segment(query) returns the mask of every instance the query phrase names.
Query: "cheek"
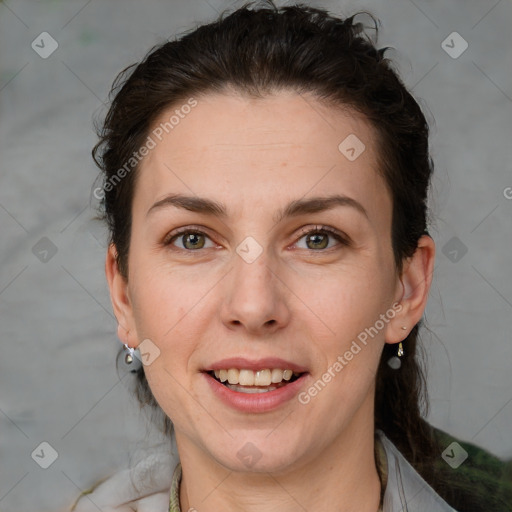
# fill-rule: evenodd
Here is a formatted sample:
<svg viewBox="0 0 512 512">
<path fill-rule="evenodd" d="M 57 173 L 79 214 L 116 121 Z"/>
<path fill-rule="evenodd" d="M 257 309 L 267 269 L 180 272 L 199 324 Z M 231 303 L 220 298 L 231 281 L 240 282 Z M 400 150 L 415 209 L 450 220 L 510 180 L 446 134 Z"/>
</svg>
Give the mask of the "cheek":
<svg viewBox="0 0 512 512">
<path fill-rule="evenodd" d="M 166 266 L 147 255 L 138 259 L 134 258 L 133 268 L 137 268 L 137 272 L 130 281 L 132 302 L 139 337 L 143 336 L 153 339 L 157 343 L 163 342 L 179 325 L 180 320 L 188 314 L 197 300 L 197 294 L 180 271 Z"/>
<path fill-rule="evenodd" d="M 378 288 L 374 289 L 366 284 L 354 283 L 350 288 L 345 281 L 346 287 L 332 286 L 327 288 L 328 292 L 312 309 L 322 313 L 318 327 L 324 335 L 315 334 L 315 328 L 311 332 L 315 336 L 316 352 L 319 356 L 315 377 L 311 387 L 307 390 L 304 399 L 311 401 L 311 411 L 316 411 L 320 418 L 329 413 L 333 420 L 333 426 L 346 421 L 364 401 L 374 382 L 384 342 L 385 324 L 380 318 L 389 308 Z M 327 300 L 327 295 L 331 295 L 332 301 Z"/>
<path fill-rule="evenodd" d="M 150 366 L 146 367 L 148 377 L 154 380 L 160 379 L 164 387 L 179 385 L 171 376 L 175 376 L 183 385 L 189 377 L 188 373 L 190 360 L 201 337 L 202 324 L 200 320 L 208 303 L 207 293 L 212 287 L 208 280 L 197 277 L 193 278 L 188 274 L 158 263 L 148 257 L 140 262 L 137 275 L 132 281 L 132 299 L 135 324 L 139 341 L 147 339 L 154 343 L 160 352 L 158 360 Z"/>
<path fill-rule="evenodd" d="M 344 406 L 337 412 L 331 411 L 331 414 L 344 416 L 343 410 L 349 409 L 362 401 L 372 384 L 377 370 L 384 341 L 386 323 L 381 320 L 381 315 L 385 315 L 391 306 L 389 302 L 389 285 L 382 274 L 370 266 L 346 269 L 327 278 L 317 279 L 307 302 L 308 310 L 308 331 L 314 339 L 318 356 L 315 379 L 318 384 L 310 391 L 314 396 L 323 395 L 319 400 L 315 399 L 317 407 L 321 409 L 338 404 Z M 305 294 L 305 287 L 299 293 Z"/>
<path fill-rule="evenodd" d="M 355 337 L 364 329 L 373 325 L 378 318 L 390 307 L 389 300 L 392 290 L 391 281 L 383 276 L 376 266 L 367 265 L 358 267 L 352 266 L 340 268 L 336 271 L 314 276 L 311 280 L 301 277 L 294 288 L 294 292 L 300 299 L 309 312 L 307 316 L 311 318 L 316 317 L 322 327 L 318 326 L 340 344 Z"/>
<path fill-rule="evenodd" d="M 150 339 L 158 352 L 158 357 L 149 365 L 145 366 L 144 370 L 151 392 L 161 407 L 174 423 L 179 424 L 192 422 L 191 411 L 183 406 L 190 398 L 185 389 L 190 390 L 193 376 L 188 372 L 188 364 L 196 346 L 191 341 L 196 336 L 189 331 L 193 305 L 199 299 L 186 288 L 180 289 L 181 283 L 172 278 L 172 274 L 160 272 L 153 267 L 144 277 L 142 271 L 137 286 L 138 292 L 134 300 L 135 321 L 139 339 Z"/>
</svg>

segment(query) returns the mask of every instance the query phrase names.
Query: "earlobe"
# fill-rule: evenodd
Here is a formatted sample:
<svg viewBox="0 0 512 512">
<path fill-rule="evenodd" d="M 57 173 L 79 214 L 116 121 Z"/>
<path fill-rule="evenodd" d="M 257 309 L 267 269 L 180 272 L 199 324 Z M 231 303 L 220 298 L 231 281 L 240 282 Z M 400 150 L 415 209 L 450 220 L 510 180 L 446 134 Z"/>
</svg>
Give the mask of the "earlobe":
<svg viewBox="0 0 512 512">
<path fill-rule="evenodd" d="M 120 341 L 124 344 L 129 344 L 129 336 L 130 332 L 118 319 L 117 332 L 117 336 Z"/>
<path fill-rule="evenodd" d="M 110 244 L 107 251 L 105 263 L 105 272 L 110 292 L 110 296 L 114 314 L 118 322 L 117 332 L 119 340 L 131 347 L 136 341 L 133 336 L 134 332 L 134 326 L 131 301 L 129 297 L 127 280 L 120 272 L 117 261 L 117 251 L 114 244 Z"/>
<path fill-rule="evenodd" d="M 415 253 L 406 261 L 401 275 L 399 279 L 402 287 L 402 297 L 399 301 L 401 308 L 390 323 L 386 333 L 386 343 L 397 343 L 405 339 L 414 326 L 420 321 L 426 307 L 431 284 L 435 257 L 435 244 L 432 238 L 428 235 L 423 235 L 419 240 Z"/>
</svg>

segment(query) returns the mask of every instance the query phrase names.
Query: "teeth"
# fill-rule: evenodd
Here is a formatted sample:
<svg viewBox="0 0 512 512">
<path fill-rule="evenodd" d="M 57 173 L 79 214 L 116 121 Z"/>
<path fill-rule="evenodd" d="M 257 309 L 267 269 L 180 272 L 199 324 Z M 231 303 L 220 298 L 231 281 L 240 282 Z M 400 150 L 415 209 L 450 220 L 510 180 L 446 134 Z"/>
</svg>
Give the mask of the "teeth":
<svg viewBox="0 0 512 512">
<path fill-rule="evenodd" d="M 229 384 L 239 384 L 239 370 L 235 369 L 229 369 L 227 373 L 228 373 L 228 380 Z"/>
<path fill-rule="evenodd" d="M 255 372 L 254 385 L 257 386 L 268 386 L 272 383 L 271 374 L 271 370 L 269 369 L 264 369 L 266 370 L 262 370 Z"/>
<path fill-rule="evenodd" d="M 255 372 L 251 370 L 230 368 L 230 369 L 215 370 L 214 373 L 216 378 L 222 382 L 227 382 L 231 385 L 250 386 L 269 386 L 272 384 L 277 384 L 283 381 L 289 381 L 293 375 L 299 376 L 300 374 L 288 369 L 284 370 L 280 369 L 264 369 Z"/>
<path fill-rule="evenodd" d="M 253 386 L 255 383 L 255 376 L 254 372 L 250 370 L 243 369 L 239 371 L 238 383 L 241 385 L 248 386 Z"/>
<path fill-rule="evenodd" d="M 290 380 L 293 374 L 292 370 L 284 370 L 283 375 L 283 379 L 287 381 Z"/>
<path fill-rule="evenodd" d="M 254 387 L 253 388 L 247 387 L 228 384 L 227 387 L 234 391 L 251 394 L 256 393 L 265 393 L 277 389 L 276 387 L 272 386 L 270 386 L 265 389 L 258 388 Z"/>
<path fill-rule="evenodd" d="M 271 375 L 271 382 L 274 383 L 278 383 L 282 381 L 283 379 L 283 370 L 277 369 L 273 369 Z"/>
</svg>

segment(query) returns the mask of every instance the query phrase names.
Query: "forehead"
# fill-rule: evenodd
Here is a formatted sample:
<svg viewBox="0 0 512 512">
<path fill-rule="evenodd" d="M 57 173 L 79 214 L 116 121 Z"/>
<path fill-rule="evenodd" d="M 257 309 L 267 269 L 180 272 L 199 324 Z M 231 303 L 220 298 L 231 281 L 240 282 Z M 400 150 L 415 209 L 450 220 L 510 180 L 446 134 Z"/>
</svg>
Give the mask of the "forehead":
<svg viewBox="0 0 512 512">
<path fill-rule="evenodd" d="M 194 97 L 194 103 L 184 100 L 163 111 L 151 128 L 150 135 L 156 144 L 142 163 L 135 198 L 142 207 L 147 207 L 168 193 L 177 192 L 213 197 L 226 204 L 241 208 L 243 203 L 258 198 L 260 203 L 284 203 L 283 198 L 296 199 L 309 194 L 316 196 L 336 192 L 355 197 L 376 217 L 386 218 L 391 209 L 390 199 L 384 181 L 377 171 L 376 134 L 369 122 L 359 114 L 348 109 L 334 109 L 321 103 L 310 96 L 289 91 L 281 91 L 270 96 L 255 99 L 235 94 L 212 93 Z"/>
</svg>

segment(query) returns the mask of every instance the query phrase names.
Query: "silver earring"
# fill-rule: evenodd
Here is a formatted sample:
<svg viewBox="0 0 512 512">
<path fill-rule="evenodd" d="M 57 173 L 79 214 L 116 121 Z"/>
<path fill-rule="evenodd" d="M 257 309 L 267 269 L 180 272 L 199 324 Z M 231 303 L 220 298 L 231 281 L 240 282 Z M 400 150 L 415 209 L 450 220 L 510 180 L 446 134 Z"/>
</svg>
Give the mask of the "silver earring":
<svg viewBox="0 0 512 512">
<path fill-rule="evenodd" d="M 136 355 L 136 349 L 131 348 L 127 344 L 123 344 L 124 348 L 120 355 L 120 361 L 123 364 L 124 368 L 132 373 L 136 373 L 140 368 L 142 366 L 142 362 L 140 358 Z"/>
<path fill-rule="evenodd" d="M 133 363 L 134 357 L 134 349 L 125 344 L 124 345 L 125 351 L 125 355 L 124 357 L 125 363 L 129 365 Z"/>
</svg>

